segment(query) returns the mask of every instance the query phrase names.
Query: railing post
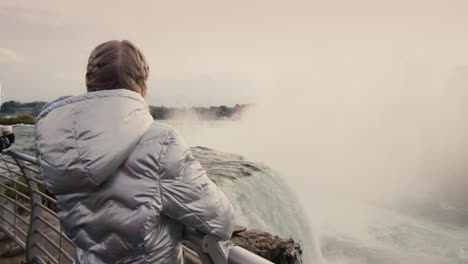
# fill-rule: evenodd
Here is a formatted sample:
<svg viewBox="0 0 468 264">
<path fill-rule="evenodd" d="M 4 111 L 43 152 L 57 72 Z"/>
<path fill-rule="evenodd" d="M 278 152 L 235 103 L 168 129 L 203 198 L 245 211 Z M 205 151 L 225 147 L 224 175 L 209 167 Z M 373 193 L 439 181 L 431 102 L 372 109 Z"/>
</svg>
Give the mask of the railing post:
<svg viewBox="0 0 468 264">
<path fill-rule="evenodd" d="M 0 215 L 4 216 L 4 206 L 6 206 L 7 200 L 4 198 L 0 196 Z M 9 239 L 9 238 L 5 232 L 0 231 L 0 241 L 4 240 Z M 0 226 L 5 226 L 5 222 L 1 216 L 0 219 Z M 0 193 L 4 193 L 3 188 L 4 187 L 0 186 Z"/>
<path fill-rule="evenodd" d="M 0 215 L 4 216 L 4 209 L 3 209 L 7 202 L 6 198 L 0 197 Z M 0 226 L 5 226 L 5 225 L 4 221 L 2 217 L 0 217 Z M 4 189 L 1 185 L 0 188 L 0 193 L 4 193 Z"/>
<path fill-rule="evenodd" d="M 27 263 L 34 263 L 34 259 L 38 256 L 40 250 L 35 246 L 41 243 L 42 239 L 39 233 L 41 226 L 41 222 L 36 218 L 42 214 L 42 209 L 37 205 L 42 203 L 42 197 L 38 194 L 39 190 L 37 183 L 30 179 L 34 177 L 33 173 L 26 169 L 26 165 L 24 161 L 18 158 L 13 156 L 13 158 L 17 164 L 26 180 L 26 184 L 28 185 L 28 189 L 30 196 L 30 208 L 31 212 L 30 217 L 30 221 L 28 231 L 28 236 L 26 242 L 26 259 Z"/>
<path fill-rule="evenodd" d="M 5 208 L 9 209 L 13 211 L 15 210 L 15 208 L 12 204 L 11 201 L 8 200 L 3 197 L 0 197 L 0 205 L 1 203 L 0 210 L 0 215 L 3 217 L 0 217 L 0 225 L 5 226 L 10 229 L 13 230 L 13 227 L 7 227 L 11 225 L 7 222 L 9 221 L 10 223 L 14 223 L 14 215 L 7 210 L 3 209 Z M 1 185 L 0 187 L 0 193 L 5 193 L 4 190 L 4 189 Z"/>
</svg>

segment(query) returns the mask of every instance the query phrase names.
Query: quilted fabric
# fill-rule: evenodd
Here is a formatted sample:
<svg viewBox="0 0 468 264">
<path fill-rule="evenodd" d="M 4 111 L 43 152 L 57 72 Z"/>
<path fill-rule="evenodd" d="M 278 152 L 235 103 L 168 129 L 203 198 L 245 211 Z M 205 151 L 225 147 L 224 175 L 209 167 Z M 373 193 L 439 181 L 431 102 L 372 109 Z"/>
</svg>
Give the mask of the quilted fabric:
<svg viewBox="0 0 468 264">
<path fill-rule="evenodd" d="M 77 246 L 76 263 L 82 264 L 127 263 L 183 263 L 181 244 L 183 224 L 224 240 L 230 238 L 233 226 L 233 207 L 224 194 L 206 175 L 205 171 L 194 157 L 177 131 L 167 125 L 154 122 L 142 97 L 137 93 L 123 89 L 93 92 L 68 98 L 53 104 L 41 113 L 37 119 L 35 132 L 37 157 L 47 190 L 56 195 L 59 215 L 63 229 Z"/>
</svg>

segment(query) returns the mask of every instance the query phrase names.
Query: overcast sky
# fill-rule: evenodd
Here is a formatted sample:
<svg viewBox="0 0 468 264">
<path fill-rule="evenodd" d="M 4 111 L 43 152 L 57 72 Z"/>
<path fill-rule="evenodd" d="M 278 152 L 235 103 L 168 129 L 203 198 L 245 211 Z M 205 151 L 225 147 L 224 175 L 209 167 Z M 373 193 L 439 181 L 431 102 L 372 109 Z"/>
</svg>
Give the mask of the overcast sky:
<svg viewBox="0 0 468 264">
<path fill-rule="evenodd" d="M 0 76 L 6 100 L 30 101 L 35 100 L 51 100 L 62 95 L 75 95 L 85 92 L 84 77 L 88 54 L 97 44 L 112 39 L 128 39 L 140 47 L 150 63 L 149 104 L 186 106 L 255 103 L 260 96 L 274 87 L 287 90 L 291 80 L 320 75 L 321 83 L 354 76 L 362 65 L 383 69 L 380 74 L 392 71 L 384 66 L 396 59 L 410 63 L 426 62 L 431 67 L 435 64 L 445 67 L 468 64 L 468 0 L 404 0 L 381 1 L 377 0 L 279 1 L 238 0 L 234 1 L 213 0 L 167 1 L 82 1 L 44 0 L 38 1 L 0 0 Z M 358 82 L 367 82 L 363 79 L 352 79 Z M 365 64 L 355 64 L 361 60 Z"/>
</svg>

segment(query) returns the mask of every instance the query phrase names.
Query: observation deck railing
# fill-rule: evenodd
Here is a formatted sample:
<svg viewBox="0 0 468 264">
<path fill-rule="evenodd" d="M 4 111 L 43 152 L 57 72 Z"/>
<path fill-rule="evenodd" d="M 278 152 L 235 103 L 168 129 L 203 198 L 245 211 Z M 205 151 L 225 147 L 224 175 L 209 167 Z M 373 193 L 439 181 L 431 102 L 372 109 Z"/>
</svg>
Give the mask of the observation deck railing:
<svg viewBox="0 0 468 264">
<path fill-rule="evenodd" d="M 11 151 L 5 151 L 0 156 L 0 233 L 0 238 L 10 238 L 18 246 L 8 249 L 7 255 L 13 255 L 24 251 L 26 263 L 55 264 L 74 263 L 74 253 L 76 247 L 63 231 L 60 224 L 56 210 L 56 200 L 46 190 L 40 178 L 37 163 L 35 158 L 22 153 Z M 207 236 L 187 227 L 184 231 L 184 255 L 186 264 L 252 264 L 273 263 L 237 246 L 230 247 L 226 254 L 214 237 Z"/>
</svg>

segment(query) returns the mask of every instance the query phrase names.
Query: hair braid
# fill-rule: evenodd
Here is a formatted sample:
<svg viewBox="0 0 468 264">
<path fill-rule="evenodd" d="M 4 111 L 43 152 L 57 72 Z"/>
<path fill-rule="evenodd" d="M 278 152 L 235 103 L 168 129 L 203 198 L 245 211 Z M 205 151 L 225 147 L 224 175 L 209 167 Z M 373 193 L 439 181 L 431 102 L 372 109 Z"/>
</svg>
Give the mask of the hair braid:
<svg viewBox="0 0 468 264">
<path fill-rule="evenodd" d="M 138 92 L 144 96 L 146 95 L 146 82 L 149 72 L 149 68 L 144 56 L 136 46 L 127 40 L 119 41 L 115 40 L 106 42 L 98 46 L 92 51 L 88 61 L 86 77 L 86 85 L 89 92 L 102 90 L 117 89 L 122 88 Z"/>
</svg>

